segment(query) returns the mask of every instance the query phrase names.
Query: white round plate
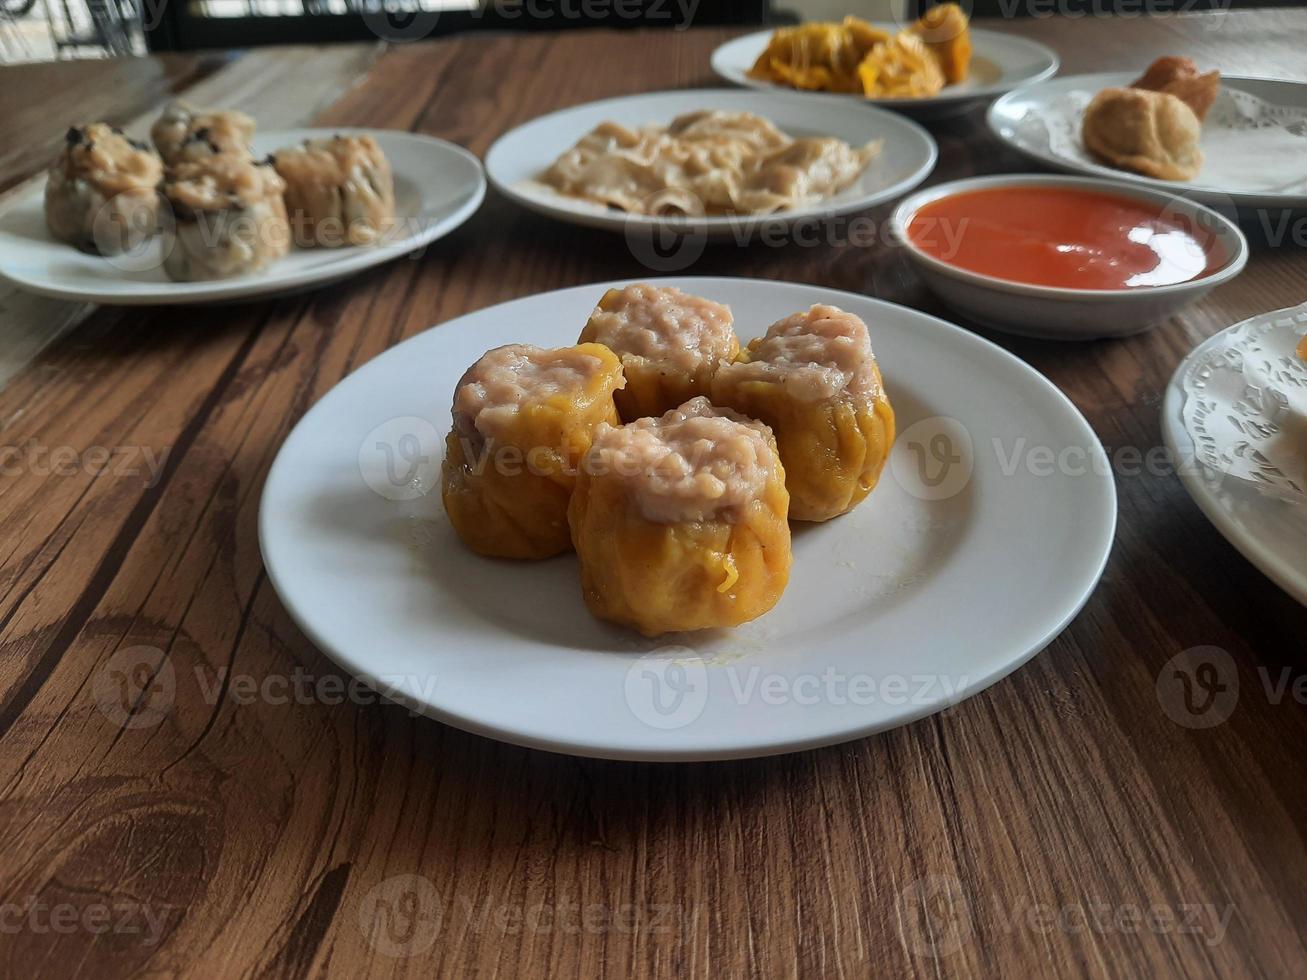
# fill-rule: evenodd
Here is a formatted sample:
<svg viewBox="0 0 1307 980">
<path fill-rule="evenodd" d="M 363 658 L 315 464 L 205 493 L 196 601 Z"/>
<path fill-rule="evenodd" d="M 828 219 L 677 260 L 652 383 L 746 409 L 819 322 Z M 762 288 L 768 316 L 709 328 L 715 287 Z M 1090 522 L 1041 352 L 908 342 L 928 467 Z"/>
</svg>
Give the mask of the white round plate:
<svg viewBox="0 0 1307 980">
<path fill-rule="evenodd" d="M 599 101 L 544 115 L 510 131 L 495 142 L 486 156 L 487 176 L 498 191 L 530 210 L 574 224 L 645 235 L 662 230 L 686 230 L 714 238 L 735 238 L 744 241 L 760 230 L 780 228 L 863 210 L 901 196 L 921 182 L 933 169 L 938 153 L 934 140 L 921 126 L 894 114 L 851 107 L 846 100 L 827 97 L 818 100 L 785 98 L 727 89 L 705 89 L 654 93 Z M 740 215 L 672 217 L 631 214 L 600 204 L 564 195 L 539 182 L 538 177 L 562 154 L 601 122 L 614 121 L 630 127 L 670 123 L 677 115 L 708 109 L 753 113 L 769 119 L 790 137 L 833 136 L 858 147 L 876 138 L 884 141 L 881 150 L 853 186 L 813 206 L 765 215 Z"/>
<path fill-rule="evenodd" d="M 904 724 L 968 697 L 1009 673 L 1050 642 L 1076 614 L 1099 580 L 1115 532 L 1115 492 L 1101 445 L 1085 420 L 1061 392 L 1023 362 L 975 334 L 908 308 L 816 286 L 732 278 L 654 279 L 731 305 L 742 341 L 761 334 L 773 320 L 818 302 L 833 302 L 868 321 L 901 432 L 876 492 L 850 514 L 825 524 L 794 526 L 791 584 L 772 612 L 737 629 L 647 638 L 594 619 L 583 605 L 574 555 L 533 563 L 484 560 L 461 547 L 441 508 L 438 473 L 453 388 L 462 371 L 488 348 L 516 341 L 567 346 L 610 283 L 539 294 L 467 315 L 414 337 L 363 366 L 320 400 L 289 435 L 269 473 L 258 518 L 264 564 L 287 609 L 312 640 L 341 666 L 392 698 L 456 727 L 522 745 L 596 757 L 671 761 L 761 756 L 836 743 Z"/>
<path fill-rule="evenodd" d="M 1259 148 L 1273 131 L 1222 126 L 1214 109 L 1204 124 L 1201 144 L 1205 157 L 1198 181 L 1162 181 L 1110 167 L 1091 158 L 1079 144 L 1081 109 L 1088 99 L 1104 88 L 1126 86 L 1143 71 L 1106 73 L 1060 77 L 1020 88 L 992 103 L 987 115 L 988 126 L 1000 139 L 1031 159 L 1065 172 L 1108 178 L 1186 195 L 1210 205 L 1252 208 L 1295 208 L 1307 206 L 1307 180 L 1288 181 L 1278 168 L 1256 165 Z M 1221 87 L 1242 92 L 1307 116 L 1307 83 L 1223 75 Z M 1063 138 L 1050 139 L 1050 119 Z M 1066 139 L 1067 132 L 1074 133 L 1074 141 Z"/>
<path fill-rule="evenodd" d="M 47 230 L 43 214 L 44 180 L 7 203 L 0 213 L 0 276 L 25 290 L 58 298 L 102 304 L 133 305 L 183 304 L 248 299 L 297 291 L 326 284 L 403 255 L 450 233 L 474 213 L 485 195 L 485 180 L 479 160 L 467 150 L 443 140 L 404 132 L 355 128 L 334 128 L 257 133 L 252 145 L 257 157 L 308 139 L 338 134 L 374 136 L 391 162 L 395 178 L 397 234 L 376 246 L 293 250 L 264 271 L 228 280 L 190 283 L 170 281 L 162 267 L 162 243 L 157 236 L 142 253 L 113 259 L 87 254 L 54 239 Z"/>
<path fill-rule="evenodd" d="M 1263 494 L 1241 479 L 1216 477 L 1195 460 L 1195 445 L 1183 422 L 1185 396 L 1182 381 L 1191 364 L 1211 349 L 1225 345 L 1227 334 L 1241 326 L 1236 324 L 1200 343 L 1177 368 L 1165 392 L 1162 413 L 1163 436 L 1184 487 L 1219 533 L 1264 574 L 1301 603 L 1307 606 L 1307 518 L 1299 507 Z"/>
<path fill-rule="evenodd" d="M 868 104 L 925 117 L 957 111 L 976 101 L 992 98 L 1015 88 L 1054 76 L 1059 66 L 1059 58 L 1053 50 L 1039 43 L 1006 33 L 972 28 L 970 32 L 973 54 L 969 77 L 962 82 L 945 86 L 938 95 L 928 98 L 868 98 L 859 95 L 800 92 L 789 87 L 751 77 L 747 74 L 767 46 L 774 31 L 768 30 L 751 33 L 720 45 L 711 56 L 712 69 L 721 77 L 738 85 L 774 93 L 797 94 L 804 98 L 833 97 L 852 104 Z M 905 25 L 876 22 L 875 26 L 894 34 Z"/>
</svg>

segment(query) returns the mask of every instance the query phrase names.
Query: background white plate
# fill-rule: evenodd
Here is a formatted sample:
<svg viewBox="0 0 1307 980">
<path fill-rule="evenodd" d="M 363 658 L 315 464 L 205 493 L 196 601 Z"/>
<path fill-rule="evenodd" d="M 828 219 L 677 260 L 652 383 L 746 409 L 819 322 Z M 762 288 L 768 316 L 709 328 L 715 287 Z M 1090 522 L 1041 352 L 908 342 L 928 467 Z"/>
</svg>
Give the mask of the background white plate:
<svg viewBox="0 0 1307 980">
<path fill-rule="evenodd" d="M 172 282 L 161 268 L 162 247 L 158 237 L 142 254 L 111 259 L 87 254 L 54 239 L 47 230 L 43 214 L 44 181 L 11 201 L 0 214 L 0 276 L 31 292 L 59 298 L 103 304 L 180 304 L 252 298 L 324 285 L 405 254 L 451 232 L 475 212 L 485 195 L 485 182 L 479 160 L 463 148 L 435 138 L 403 132 L 354 128 L 282 130 L 257 134 L 252 145 L 258 157 L 309 138 L 338 134 L 374 136 L 391 162 L 394 173 L 397 217 L 403 225 L 397 236 L 378 246 L 328 249 L 295 249 L 264 271 L 225 281 L 190 283 Z"/>
<path fill-rule="evenodd" d="M 488 177 L 497 190 L 526 208 L 573 224 L 648 235 L 659 229 L 692 230 L 712 237 L 745 239 L 763 228 L 773 229 L 866 209 L 900 196 L 924 180 L 934 166 L 938 153 L 934 140 L 921 126 L 894 114 L 857 107 L 839 98 L 803 99 L 724 89 L 708 89 L 654 93 L 599 101 L 548 114 L 517 127 L 497 140 L 485 157 Z M 656 217 L 630 214 L 595 203 L 559 194 L 536 179 L 556 158 L 603 121 L 614 121 L 631 127 L 669 123 L 680 114 L 706 109 L 751 112 L 769 119 L 790 136 L 833 136 L 858 147 L 875 138 L 884 140 L 881 151 L 855 183 L 841 193 L 810 207 L 764 215 L 688 217 Z"/>
<path fill-rule="evenodd" d="M 975 101 L 989 98 L 1054 75 L 1060 63 L 1057 54 L 1045 45 L 1017 36 L 994 31 L 972 28 L 969 34 L 974 48 L 970 76 L 962 82 L 946 86 L 935 96 L 928 98 L 868 98 L 854 94 L 837 94 L 830 96 L 854 104 L 869 104 L 925 117 L 956 111 Z M 746 35 L 720 45 L 711 56 L 712 67 L 719 76 L 739 85 L 775 93 L 797 94 L 806 98 L 819 97 L 825 93 L 800 92 L 789 87 L 749 77 L 747 73 L 767 46 L 774 31 L 766 30 Z M 892 33 L 902 30 L 904 24 L 876 23 L 877 27 Z"/>
<path fill-rule="evenodd" d="M 738 630 L 683 634 L 654 641 L 593 619 L 582 604 L 574 555 L 533 564 L 477 558 L 458 543 L 438 500 L 438 472 L 453 387 L 464 368 L 490 347 L 514 341 L 571 344 L 608 283 L 583 286 L 530 297 L 473 313 L 419 335 L 365 365 L 321 399 L 290 434 L 270 471 L 261 503 L 260 538 L 266 568 L 287 609 L 314 642 L 351 673 L 426 714 L 464 729 L 528 746 L 608 758 L 682 760 L 759 756 L 839 742 L 902 724 L 969 696 L 1015 669 L 1061 631 L 1091 594 L 1107 558 L 1115 526 L 1115 493 L 1101 445 L 1082 416 L 1053 385 L 1017 358 L 970 332 L 904 307 L 816 286 L 727 278 L 656 279 L 731 305 L 742 341 L 758 335 L 775 319 L 820 301 L 833 302 L 866 318 L 901 431 L 878 489 L 853 513 L 823 525 L 795 526 L 792 582 L 775 610 Z M 1069 460 L 1065 471 L 1045 472 L 1045 453 Z"/>
<path fill-rule="evenodd" d="M 1177 368 L 1166 390 L 1162 412 L 1163 438 L 1176 463 L 1181 481 L 1200 509 L 1223 536 L 1258 569 L 1298 601 L 1307 606 L 1307 517 L 1299 506 L 1264 495 L 1244 481 L 1234 478 L 1219 478 L 1194 461 L 1195 446 L 1183 422 L 1184 393 L 1182 381 L 1192 362 L 1210 349 L 1226 343 L 1225 335 L 1240 325 L 1236 324 L 1200 343 Z"/>
<path fill-rule="evenodd" d="M 1063 171 L 1139 184 L 1187 196 L 1215 206 L 1294 208 L 1307 206 L 1307 199 L 1299 192 L 1285 193 L 1267 189 L 1275 183 L 1275 173 L 1254 168 L 1246 170 L 1246 179 L 1239 179 L 1237 166 L 1228 181 L 1218 184 L 1205 181 L 1202 172 L 1194 182 L 1157 180 L 1090 161 L 1069 157 L 1050 150 L 1045 126 L 1038 118 L 1074 92 L 1093 94 L 1105 88 L 1129 85 L 1144 70 L 1142 64 L 1138 72 L 1120 72 L 1060 77 L 1021 88 L 995 101 L 986 114 L 989 127 L 999 138 L 1029 158 Z M 1307 110 L 1307 84 L 1282 80 L 1223 75 L 1222 86 L 1243 91 L 1274 104 Z M 1204 172 L 1216 158 L 1210 138 L 1212 121 L 1207 120 L 1201 145 L 1207 157 Z"/>
</svg>

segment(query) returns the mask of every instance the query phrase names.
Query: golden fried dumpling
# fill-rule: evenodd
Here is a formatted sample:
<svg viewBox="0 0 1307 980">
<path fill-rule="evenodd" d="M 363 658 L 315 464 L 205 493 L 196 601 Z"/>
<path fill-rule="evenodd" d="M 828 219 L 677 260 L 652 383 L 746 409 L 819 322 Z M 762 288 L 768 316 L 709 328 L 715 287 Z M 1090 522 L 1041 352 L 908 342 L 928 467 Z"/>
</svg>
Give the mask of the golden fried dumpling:
<svg viewBox="0 0 1307 980">
<path fill-rule="evenodd" d="M 1082 123 L 1082 140 L 1087 150 L 1111 166 L 1159 179 L 1183 181 L 1197 178 L 1203 159 L 1199 144 L 1201 129 L 1198 119 L 1188 105 L 1172 94 L 1136 88 L 1108 88 L 1099 92 L 1086 108 Z"/>
<path fill-rule="evenodd" d="M 963 81 L 968 77 L 972 50 L 967 15 L 957 3 L 944 3 L 932 7 L 907 30 L 920 36 L 940 66 L 946 83 L 953 84 Z"/>
<path fill-rule="evenodd" d="M 372 136 L 336 136 L 305 141 L 301 144 L 277 151 L 269 160 L 287 185 L 284 196 L 297 244 L 303 247 L 334 247 L 376 244 L 393 227 L 395 219 L 395 200 L 393 178 L 390 163 Z"/>
<path fill-rule="evenodd" d="M 845 513 L 866 497 L 877 482 L 895 436 L 894 416 L 871 347 L 866 325 L 857 316 L 830 305 L 818 305 L 772 324 L 765 337 L 753 340 L 730 365 L 723 366 L 715 375 L 711 392 L 714 404 L 730 407 L 769 426 L 775 434 L 791 500 L 790 516 L 796 520 L 825 521 Z"/>
<path fill-rule="evenodd" d="M 1305 361 L 1307 361 L 1307 335 L 1305 335 L 1300 340 L 1297 349 L 1298 356 Z"/>
<path fill-rule="evenodd" d="M 679 289 L 639 283 L 605 292 L 580 335 L 579 342 L 604 344 L 619 357 L 627 386 L 614 395 L 621 418 L 628 422 L 642 417 L 660 415 L 697 395 L 709 393 L 711 378 L 722 364 L 730 361 L 739 349 L 730 308 L 722 304 L 684 293 Z"/>
<path fill-rule="evenodd" d="M 857 70 L 864 94 L 870 97 L 897 98 L 923 98 L 935 95 L 945 86 L 945 76 L 939 62 L 922 39 L 914 33 L 904 32 L 875 47 L 860 63 Z"/>
<path fill-rule="evenodd" d="M 47 225 L 54 237 L 89 252 L 112 255 L 131 250 L 156 233 L 159 204 L 156 188 L 162 173 L 162 162 L 148 146 L 125 136 L 121 131 L 102 122 L 68 129 L 60 153 L 49 170 L 44 195 L 44 212 Z"/>
<path fill-rule="evenodd" d="M 621 427 L 600 426 L 579 476 L 568 514 L 573 544 L 580 560 L 583 598 L 597 617 L 635 628 L 646 635 L 740 625 L 772 609 L 786 587 L 792 562 L 785 474 L 768 428 L 728 410 L 717 409 L 700 396 L 658 418 L 644 418 Z"/>
<path fill-rule="evenodd" d="M 553 350 L 518 343 L 490 350 L 467 370 L 456 387 L 452 407 L 453 427 L 446 440 L 446 454 L 442 467 L 442 500 L 453 527 L 468 548 L 491 557 L 542 559 L 568 550 L 570 543 L 566 512 L 580 461 L 589 448 L 597 425 L 619 421 L 611 394 L 623 384 L 620 362 L 610 350 L 594 343 Z"/>
<path fill-rule="evenodd" d="M 857 67 L 872 48 L 890 38 L 889 34 L 855 17 L 849 16 L 841 23 L 811 23 L 779 29 L 772 35 L 768 45 L 748 73 L 752 77 L 806 90 L 857 93 L 862 92 Z"/>
<path fill-rule="evenodd" d="M 1164 56 L 1155 60 L 1140 78 L 1131 83 L 1130 88 L 1164 92 L 1174 95 L 1190 107 L 1200 122 L 1205 119 L 1218 94 L 1220 85 L 1220 72 L 1216 70 L 1200 74 L 1194 61 L 1188 57 Z"/>
</svg>

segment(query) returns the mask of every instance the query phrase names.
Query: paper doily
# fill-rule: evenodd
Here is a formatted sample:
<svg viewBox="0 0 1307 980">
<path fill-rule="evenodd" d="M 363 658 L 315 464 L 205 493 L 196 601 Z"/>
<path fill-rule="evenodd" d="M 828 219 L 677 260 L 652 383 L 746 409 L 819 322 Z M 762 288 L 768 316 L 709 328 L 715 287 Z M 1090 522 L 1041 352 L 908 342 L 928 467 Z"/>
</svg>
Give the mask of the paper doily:
<svg viewBox="0 0 1307 980">
<path fill-rule="evenodd" d="M 1187 367 L 1179 383 L 1184 395 L 1182 422 L 1194 444 L 1197 460 L 1214 471 L 1245 481 L 1270 496 L 1300 504 L 1307 503 L 1307 364 L 1296 355 L 1295 347 L 1307 329 L 1307 304 L 1254 317 L 1231 328 Z"/>
</svg>

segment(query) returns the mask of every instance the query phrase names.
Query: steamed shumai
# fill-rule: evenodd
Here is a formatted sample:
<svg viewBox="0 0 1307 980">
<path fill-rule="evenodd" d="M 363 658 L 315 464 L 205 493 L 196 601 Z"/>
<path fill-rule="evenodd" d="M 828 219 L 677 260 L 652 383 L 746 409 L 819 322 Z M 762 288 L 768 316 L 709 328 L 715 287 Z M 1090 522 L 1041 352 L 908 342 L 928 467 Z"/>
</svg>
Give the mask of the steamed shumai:
<svg viewBox="0 0 1307 980">
<path fill-rule="evenodd" d="M 639 283 L 608 291 L 602 297 L 579 336 L 579 343 L 601 343 L 619 357 L 627 385 L 614 394 L 619 413 L 624 422 L 662 414 L 697 395 L 708 395 L 712 377 L 721 365 L 730 361 L 740 349 L 728 306 L 684 293 L 679 289 Z"/>
<path fill-rule="evenodd" d="M 713 377 L 712 401 L 767 424 L 775 435 L 790 497 L 790 518 L 805 521 L 825 521 L 847 512 L 864 499 L 876 485 L 894 439 L 895 420 L 870 343 L 867 327 L 859 317 L 831 305 L 817 305 L 772 324 L 765 336 L 754 340 Z"/>
<path fill-rule="evenodd" d="M 164 111 L 151 129 L 151 137 L 166 166 L 174 167 L 184 163 L 201 162 L 215 156 L 233 155 L 244 158 L 251 157 L 250 144 L 255 131 L 255 121 L 249 116 L 236 110 L 197 110 L 182 102 L 172 102 Z"/>
<path fill-rule="evenodd" d="M 162 175 L 162 161 L 149 147 L 104 122 L 69 128 L 59 153 L 49 170 L 44 195 L 44 214 L 48 228 L 56 238 L 88 252 L 112 256 L 138 247 L 157 231 L 159 203 L 156 187 Z"/>
<path fill-rule="evenodd" d="M 543 349 L 525 343 L 491 349 L 466 371 L 456 387 L 442 473 L 442 500 L 454 530 L 471 550 L 494 558 L 541 559 L 566 551 L 571 546 L 566 511 L 579 465 L 600 423 L 618 423 L 613 393 L 624 384 L 618 357 L 600 344 L 585 344 L 559 349 Z"/>
<path fill-rule="evenodd" d="M 577 480 L 568 513 L 573 544 L 580 560 L 583 598 L 592 614 L 652 636 L 673 632 L 735 626 L 760 616 L 774 606 L 787 586 L 792 561 L 785 475 L 771 432 L 764 425 L 697 397 L 657 418 L 643 418 L 623 426 L 600 425 Z"/>
</svg>

